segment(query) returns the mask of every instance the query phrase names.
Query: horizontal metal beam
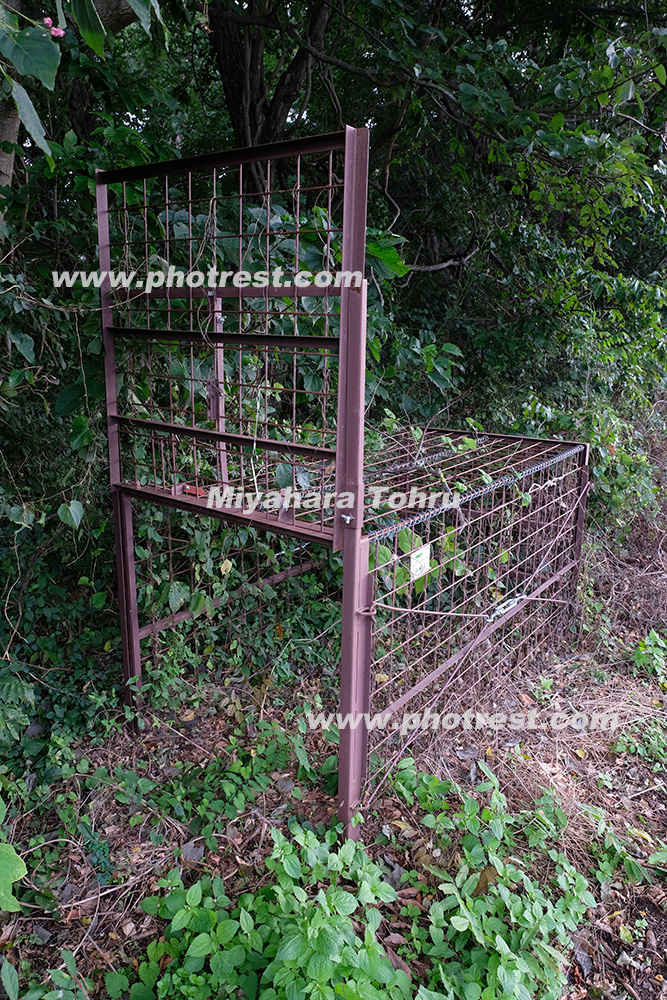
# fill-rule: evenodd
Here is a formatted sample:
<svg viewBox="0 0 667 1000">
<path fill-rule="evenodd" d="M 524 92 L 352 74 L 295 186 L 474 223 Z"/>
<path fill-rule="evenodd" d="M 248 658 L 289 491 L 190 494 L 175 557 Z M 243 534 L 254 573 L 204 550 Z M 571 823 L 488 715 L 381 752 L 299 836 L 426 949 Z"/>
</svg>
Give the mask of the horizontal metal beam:
<svg viewBox="0 0 667 1000">
<path fill-rule="evenodd" d="M 225 595 L 226 604 L 233 599 L 244 595 L 252 590 L 269 586 L 273 586 L 291 577 L 301 575 L 316 567 L 317 563 L 311 559 L 299 564 L 260 580 L 255 583 L 245 585 Z M 142 638 L 159 633 L 165 628 L 173 626 L 183 621 L 193 618 L 191 610 L 184 610 L 172 614 L 162 619 L 150 623 L 138 629 L 138 637 Z M 220 607 L 223 597 L 213 599 L 212 603 L 216 609 Z"/>
<path fill-rule="evenodd" d="M 114 485 L 112 489 L 146 502 L 165 506 L 239 525 L 255 527 L 264 531 L 315 542 L 330 548 L 334 539 L 332 527 L 315 522 L 290 522 L 278 520 L 278 511 L 272 516 L 264 511 L 243 512 L 232 507 L 216 508 L 207 508 L 205 498 L 200 499 L 183 494 L 176 495 L 156 489 L 125 482 L 121 482 Z"/>
<path fill-rule="evenodd" d="M 317 135 L 302 139 L 296 139 L 236 149 L 226 152 L 218 152 L 148 164 L 96 171 L 96 183 L 105 184 L 160 177 L 192 171 L 197 172 L 209 169 L 310 154 L 335 150 L 343 150 L 345 145 L 345 131 Z"/>
<path fill-rule="evenodd" d="M 149 299 L 203 299 L 211 297 L 243 300 L 247 298 L 276 299 L 285 299 L 325 297 L 340 298 L 342 287 L 333 285 L 322 287 L 311 285 L 304 286 L 286 285 L 285 286 L 247 287 L 243 288 L 229 287 L 177 287 L 155 288 L 148 291 L 124 288 L 109 289 L 109 296 L 118 301 L 140 302 Z"/>
<path fill-rule="evenodd" d="M 266 438 L 259 438 L 178 424 L 112 414 L 109 419 L 116 425 L 127 430 L 145 430 L 159 432 L 209 442 L 222 442 L 243 447 L 259 448 L 265 451 L 273 451 L 283 454 L 293 454 L 324 460 L 333 458 L 336 454 L 335 449 L 274 440 Z"/>
<path fill-rule="evenodd" d="M 114 337 L 131 339 L 138 338 L 215 345 L 251 345 L 274 347 L 279 350 L 283 348 L 298 348 L 303 351 L 312 350 L 339 350 L 339 337 L 289 336 L 278 334 L 235 333 L 212 331 L 208 332 L 192 331 L 181 331 L 170 329 L 133 328 L 116 326 L 106 328 Z"/>
</svg>

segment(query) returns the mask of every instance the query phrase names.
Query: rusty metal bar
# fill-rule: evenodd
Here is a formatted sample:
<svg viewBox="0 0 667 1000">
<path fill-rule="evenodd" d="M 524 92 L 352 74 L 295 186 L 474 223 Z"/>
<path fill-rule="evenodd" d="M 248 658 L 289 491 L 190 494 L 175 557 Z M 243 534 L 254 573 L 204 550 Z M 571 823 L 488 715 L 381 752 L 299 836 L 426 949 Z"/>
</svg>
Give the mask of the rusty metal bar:
<svg viewBox="0 0 667 1000">
<path fill-rule="evenodd" d="M 313 559 L 271 575 L 252 584 L 252 589 L 261 589 L 269 586 L 273 586 L 289 578 L 304 574 L 318 565 Z M 190 610 L 183 610 L 172 614 L 149 624 L 139 627 L 138 632 L 138 638 L 144 638 L 150 635 L 154 635 L 163 630 L 194 617 Z M 226 595 L 227 602 L 249 591 L 251 587 L 240 587 Z M 212 600 L 213 608 L 219 608 L 222 602 L 222 598 L 216 598 Z"/>
</svg>

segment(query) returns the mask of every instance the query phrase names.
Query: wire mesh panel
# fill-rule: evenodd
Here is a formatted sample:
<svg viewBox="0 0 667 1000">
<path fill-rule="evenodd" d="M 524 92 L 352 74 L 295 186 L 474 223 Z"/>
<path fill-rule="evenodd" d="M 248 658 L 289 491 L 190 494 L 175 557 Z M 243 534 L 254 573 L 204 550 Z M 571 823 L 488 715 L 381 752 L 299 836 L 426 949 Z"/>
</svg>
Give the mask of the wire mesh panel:
<svg viewBox="0 0 667 1000">
<path fill-rule="evenodd" d="M 441 713 L 454 694 L 469 691 L 489 673 L 506 674 L 553 636 L 557 621 L 571 601 L 580 548 L 581 510 L 586 488 L 586 448 L 579 444 L 486 435 L 476 440 L 435 430 L 410 443 L 402 440 L 403 462 L 380 464 L 403 506 L 390 511 L 379 508 L 367 520 L 370 546 L 369 567 L 372 578 L 372 648 L 370 712 L 395 720 L 373 731 L 372 744 L 386 772 L 404 751 L 409 739 L 398 739 L 395 722 L 398 712 L 430 709 Z"/>
<path fill-rule="evenodd" d="M 141 684 L 142 641 L 147 626 L 139 626 L 138 582 L 132 500 L 144 500 L 226 522 L 230 539 L 241 525 L 342 548 L 342 530 L 332 510 L 336 490 L 348 481 L 345 417 L 350 386 L 363 384 L 363 366 L 349 363 L 350 329 L 365 342 L 363 276 L 368 130 L 348 128 L 341 133 L 153 165 L 97 172 L 98 213 L 110 466 L 116 532 L 125 677 Z M 219 602 L 222 595 L 200 592 L 169 527 L 165 540 L 171 599 L 151 631 L 185 620 L 179 595 L 188 591 L 190 601 Z"/>
<path fill-rule="evenodd" d="M 193 663 L 206 662 L 209 675 L 220 678 L 234 662 L 247 682 L 265 674 L 280 676 L 282 664 L 287 675 L 310 660 L 309 640 L 321 623 L 324 604 L 328 615 L 340 618 L 340 571 L 328 548 L 306 541 L 296 541 L 243 524 L 233 525 L 166 506 L 134 500 L 136 530 L 135 557 L 138 615 L 143 675 L 148 677 L 174 645 L 173 629 L 181 630 L 180 654 Z M 316 613 L 312 613 L 313 629 L 308 629 L 309 613 L 317 602 Z M 310 597 L 305 609 L 303 597 L 306 591 Z M 205 619 L 206 629 L 196 628 Z"/>
</svg>

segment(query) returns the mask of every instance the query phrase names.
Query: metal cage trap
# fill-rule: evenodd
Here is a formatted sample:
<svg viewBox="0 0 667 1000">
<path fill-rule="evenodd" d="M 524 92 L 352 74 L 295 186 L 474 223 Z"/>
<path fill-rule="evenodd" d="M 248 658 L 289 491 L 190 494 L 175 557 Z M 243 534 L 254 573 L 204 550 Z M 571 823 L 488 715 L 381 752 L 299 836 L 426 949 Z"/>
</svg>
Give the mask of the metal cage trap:
<svg viewBox="0 0 667 1000">
<path fill-rule="evenodd" d="M 125 680 L 139 686 L 160 632 L 204 612 L 219 618 L 228 638 L 245 625 L 261 635 L 277 596 L 299 608 L 299 589 L 307 579 L 340 604 L 340 713 L 353 717 L 441 703 L 455 684 L 468 684 L 482 671 L 480 649 L 496 669 L 509 670 L 547 637 L 572 596 L 580 554 L 587 479 L 588 448 L 580 443 L 424 428 L 370 435 L 364 433 L 366 287 L 364 269 L 369 132 L 349 127 L 339 133 L 157 164 L 97 171 L 97 198 L 110 466 L 117 555 Z M 369 730 L 365 720 L 340 729 L 338 811 L 345 824 L 376 793 L 367 782 Z M 385 775 L 406 747 L 392 729 L 373 732 L 374 757 Z M 342 587 L 326 558 L 331 551 L 342 553 Z"/>
</svg>

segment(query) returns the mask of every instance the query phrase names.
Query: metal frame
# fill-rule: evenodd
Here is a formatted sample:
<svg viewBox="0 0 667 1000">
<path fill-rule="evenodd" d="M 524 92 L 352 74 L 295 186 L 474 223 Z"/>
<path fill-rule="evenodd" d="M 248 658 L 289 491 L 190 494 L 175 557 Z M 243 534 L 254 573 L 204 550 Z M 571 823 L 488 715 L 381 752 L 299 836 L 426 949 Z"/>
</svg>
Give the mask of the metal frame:
<svg viewBox="0 0 667 1000">
<path fill-rule="evenodd" d="M 194 514 L 220 522 L 256 593 L 314 571 L 317 545 L 342 553 L 340 708 L 342 716 L 399 709 L 437 687 L 436 697 L 461 674 L 472 653 L 491 636 L 518 630 L 513 649 L 540 638 L 526 623 L 540 598 L 558 602 L 562 587 L 574 588 L 582 541 L 588 455 L 582 444 L 479 434 L 471 449 L 463 433 L 429 428 L 420 435 L 387 435 L 382 453 L 364 457 L 366 282 L 357 287 L 185 287 L 139 292 L 111 286 L 111 267 L 155 269 L 155 261 L 189 267 L 226 259 L 235 275 L 249 258 L 269 266 L 289 259 L 289 274 L 306 259 L 330 264 L 339 254 L 341 271 L 364 273 L 369 130 L 346 127 L 344 132 L 157 164 L 101 171 L 96 173 L 103 333 L 111 490 L 115 525 L 124 675 L 128 700 L 141 696 L 142 643 L 193 615 L 179 606 L 140 625 L 137 595 L 140 551 L 133 524 L 133 504 L 143 502 L 162 519 L 168 580 L 189 579 L 188 543 L 171 519 Z M 354 495 L 350 509 L 327 512 L 207 507 L 206 494 L 211 488 L 280 483 L 278 476 L 320 494 L 329 488 Z M 378 793 L 367 785 L 369 730 L 364 722 L 340 731 L 338 814 L 350 836 L 360 836 L 352 818 Z M 465 481 L 462 528 L 446 504 L 416 513 L 406 509 L 377 511 L 367 504 L 367 486 L 376 483 L 436 488 L 447 477 Z M 293 539 L 289 565 L 266 573 L 260 560 L 233 540 L 248 527 L 268 539 Z M 420 542 L 426 531 L 440 562 L 419 586 L 406 585 L 401 559 Z M 541 494 L 538 508 L 523 514 L 512 492 L 520 482 Z M 461 583 L 446 554 L 453 538 L 469 560 Z M 400 676 L 377 688 L 377 664 L 402 661 Z M 519 579 L 522 593 L 500 614 L 491 595 L 517 589 Z M 207 592 L 210 610 L 249 590 L 243 586 L 223 595 Z M 458 628 L 456 616 L 486 618 L 479 628 Z M 407 744 L 405 740 L 384 765 L 384 774 Z M 473 594 L 483 612 L 466 612 Z M 560 479 L 548 476 L 549 469 L 561 469 Z"/>
</svg>

